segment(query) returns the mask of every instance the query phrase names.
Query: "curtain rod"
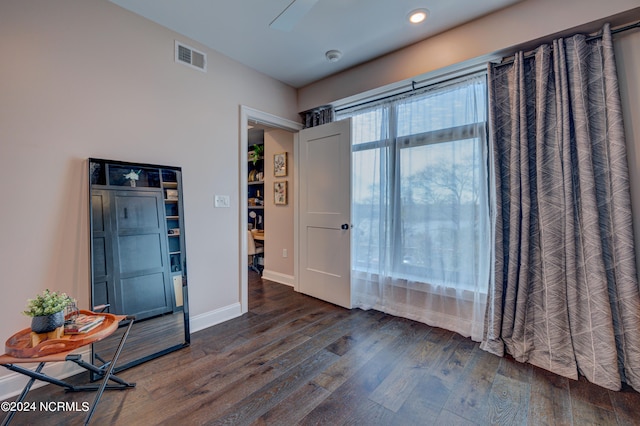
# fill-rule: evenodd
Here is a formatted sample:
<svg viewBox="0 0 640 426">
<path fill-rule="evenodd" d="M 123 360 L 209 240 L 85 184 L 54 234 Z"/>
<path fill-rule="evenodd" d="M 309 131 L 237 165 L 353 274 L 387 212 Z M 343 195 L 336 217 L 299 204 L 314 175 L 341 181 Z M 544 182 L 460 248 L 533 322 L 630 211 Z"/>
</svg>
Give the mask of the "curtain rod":
<svg viewBox="0 0 640 426">
<path fill-rule="evenodd" d="M 426 83 L 424 82 L 417 82 L 412 80 L 410 84 L 410 88 L 389 94 L 389 95 L 378 97 L 358 103 L 350 104 L 335 108 L 335 112 L 336 112 L 359 107 L 376 102 L 381 101 L 398 96 L 408 95 L 424 87 L 431 86 L 428 83 L 423 86 L 417 87 L 416 85 Z M 615 29 L 611 30 L 611 35 L 636 28 L 640 28 L 640 20 L 639 22 Z M 501 62 L 493 66 L 498 67 L 510 64 L 514 62 L 514 56 L 506 58 Z M 590 36 L 585 40 L 589 41 L 602 37 L 602 33 L 596 35 Z M 445 83 L 458 77 L 457 75 L 449 79 L 445 78 L 445 79 L 434 84 Z M 480 72 L 476 71 L 470 71 L 467 75 L 472 75 Z M 525 55 L 525 59 L 533 56 L 533 53 L 529 55 Z M 304 112 L 309 112 L 315 110 L 315 108 Z"/>
<path fill-rule="evenodd" d="M 630 30 L 636 28 L 640 28 L 640 21 L 638 22 L 614 29 L 611 30 L 611 34 L 614 35 L 618 33 Z M 603 34 L 596 34 L 598 35 L 591 36 L 586 38 L 586 41 L 590 41 L 594 39 L 601 38 Z"/>
<path fill-rule="evenodd" d="M 612 35 L 633 29 L 640 28 L 640 20 L 639 22 L 611 30 Z M 499 63 L 494 65 L 494 67 L 500 67 L 506 65 L 512 64 L 515 60 L 515 56 L 511 56 L 503 59 L 503 61 Z M 593 40 L 601 38 L 602 34 L 600 33 L 586 38 L 586 42 Z M 535 56 L 535 53 L 524 54 L 524 58 L 527 59 Z"/>
<path fill-rule="evenodd" d="M 419 90 L 431 87 L 442 86 L 446 85 L 460 78 L 472 77 L 479 75 L 486 74 L 486 65 L 483 70 L 476 69 L 478 67 L 473 67 L 474 69 L 462 72 L 460 74 L 456 73 L 450 77 L 446 77 L 434 83 L 430 83 L 428 79 L 423 81 L 417 82 L 413 80 L 406 85 L 410 84 L 410 88 L 404 90 L 394 91 L 391 94 L 373 98 L 359 103 L 345 105 L 334 109 L 336 113 L 341 111 L 358 108 L 371 104 L 387 100 L 396 97 L 401 97 L 407 95 L 411 95 L 418 92 Z"/>
</svg>

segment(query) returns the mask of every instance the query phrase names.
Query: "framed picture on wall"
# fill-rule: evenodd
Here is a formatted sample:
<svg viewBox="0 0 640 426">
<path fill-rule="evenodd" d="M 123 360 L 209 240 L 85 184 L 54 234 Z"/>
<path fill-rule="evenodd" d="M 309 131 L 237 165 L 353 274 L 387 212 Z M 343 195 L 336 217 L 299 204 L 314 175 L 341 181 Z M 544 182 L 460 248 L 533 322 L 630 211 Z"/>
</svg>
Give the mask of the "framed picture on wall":
<svg viewBox="0 0 640 426">
<path fill-rule="evenodd" d="M 287 205 L 287 181 L 279 181 L 274 183 L 274 205 Z"/>
<path fill-rule="evenodd" d="M 287 152 L 282 152 L 284 153 L 279 153 L 274 155 L 274 177 L 282 177 L 287 176 Z"/>
</svg>

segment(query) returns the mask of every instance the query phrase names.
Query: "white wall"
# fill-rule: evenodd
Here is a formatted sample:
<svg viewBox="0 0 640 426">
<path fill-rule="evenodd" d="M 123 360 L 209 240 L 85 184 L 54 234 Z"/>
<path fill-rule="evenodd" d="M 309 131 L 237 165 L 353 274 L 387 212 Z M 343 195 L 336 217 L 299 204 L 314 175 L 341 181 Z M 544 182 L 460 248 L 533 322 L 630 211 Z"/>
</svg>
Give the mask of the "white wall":
<svg viewBox="0 0 640 426">
<path fill-rule="evenodd" d="M 0 4 L 0 212 L 2 231 L 0 239 L 0 340 L 29 325 L 29 318 L 21 314 L 28 299 L 46 288 L 65 291 L 78 299 L 82 308 L 89 306 L 89 269 L 86 158 L 91 157 L 182 166 L 183 174 L 190 309 L 192 318 L 215 319 L 215 312 L 239 305 L 239 147 L 239 104 L 297 121 L 295 90 L 104 0 L 3 0 Z M 174 63 L 174 42 L 176 38 L 208 54 L 208 74 Z M 231 209 L 213 208 L 213 194 L 231 195 Z"/>
<path fill-rule="evenodd" d="M 265 268 L 263 277 L 293 286 L 294 280 L 294 205 L 295 201 L 293 188 L 294 167 L 293 134 L 283 130 L 271 129 L 265 131 L 265 257 Z M 287 160 L 288 164 L 286 177 L 274 177 L 273 157 L 275 153 L 287 153 Z M 287 181 L 288 188 L 288 205 L 274 205 L 274 184 L 276 182 Z M 283 249 L 287 251 L 287 257 L 283 257 Z"/>
</svg>

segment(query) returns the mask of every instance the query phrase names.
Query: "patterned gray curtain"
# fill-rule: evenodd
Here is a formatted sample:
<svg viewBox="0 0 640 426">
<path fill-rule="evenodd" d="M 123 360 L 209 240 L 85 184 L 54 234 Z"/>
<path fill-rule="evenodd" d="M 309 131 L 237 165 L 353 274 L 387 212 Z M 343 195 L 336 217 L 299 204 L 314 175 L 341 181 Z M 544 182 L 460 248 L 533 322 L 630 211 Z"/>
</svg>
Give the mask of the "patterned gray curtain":
<svg viewBox="0 0 640 426">
<path fill-rule="evenodd" d="M 517 54 L 512 65 L 490 66 L 489 77 L 491 135 L 493 139 L 496 195 L 495 212 L 495 279 L 490 286 L 482 348 L 501 356 L 506 352 L 519 361 L 529 363 L 573 379 L 580 373 L 592 382 L 609 389 L 620 390 L 622 380 L 640 391 L 640 299 L 636 272 L 628 173 L 620 103 L 610 28 L 605 25 L 602 38 L 590 41 L 579 35 L 539 47 L 534 57 L 525 58 L 523 53 Z"/>
<path fill-rule="evenodd" d="M 333 122 L 335 115 L 333 107 L 329 106 L 321 107 L 311 110 L 300 113 L 305 128 L 313 127 L 324 124 Z"/>
</svg>

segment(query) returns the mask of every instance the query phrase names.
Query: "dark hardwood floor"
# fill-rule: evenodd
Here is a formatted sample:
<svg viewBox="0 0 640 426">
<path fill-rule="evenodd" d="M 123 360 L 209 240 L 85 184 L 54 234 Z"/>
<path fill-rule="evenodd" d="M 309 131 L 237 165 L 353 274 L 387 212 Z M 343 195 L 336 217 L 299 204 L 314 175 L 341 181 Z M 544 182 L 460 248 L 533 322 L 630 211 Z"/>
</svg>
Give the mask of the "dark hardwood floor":
<svg viewBox="0 0 640 426">
<path fill-rule="evenodd" d="M 198 425 L 202 424 L 263 425 L 486 425 L 640 425 L 640 394 L 627 387 L 622 392 L 612 392 L 581 380 L 569 380 L 529 365 L 494 356 L 479 349 L 478 344 L 451 332 L 373 311 L 346 310 L 294 292 L 290 287 L 262 280 L 250 272 L 250 313 L 194 334 L 190 347 L 120 373 L 121 377 L 138 383 L 135 389 L 105 392 L 92 421 L 95 425 Z M 24 425 L 82 424 L 85 412 L 17 413 L 12 424 Z M 48 386 L 30 392 L 27 401 L 67 401 L 92 402 L 94 393 L 66 393 L 58 387 Z M 73 378 L 74 383 L 87 379 L 83 373 Z"/>
</svg>

